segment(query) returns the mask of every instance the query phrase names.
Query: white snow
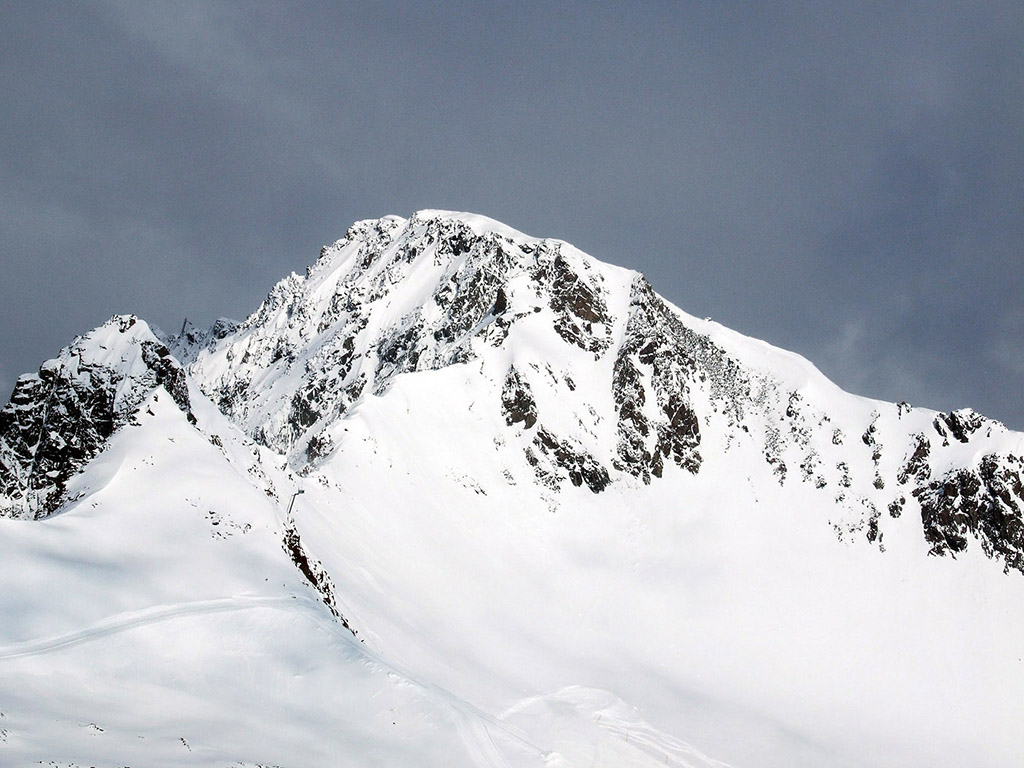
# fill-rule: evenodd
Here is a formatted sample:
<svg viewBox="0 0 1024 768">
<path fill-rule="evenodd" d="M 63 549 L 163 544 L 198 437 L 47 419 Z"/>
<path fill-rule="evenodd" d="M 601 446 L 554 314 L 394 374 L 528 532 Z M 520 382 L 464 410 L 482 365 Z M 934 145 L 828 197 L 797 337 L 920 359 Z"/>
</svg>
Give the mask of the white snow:
<svg viewBox="0 0 1024 768">
<path fill-rule="evenodd" d="M 0 764 L 216 766 L 678 766 L 1015 766 L 1024 759 L 1019 723 L 1024 722 L 1024 578 L 984 556 L 976 542 L 956 559 L 930 556 L 912 505 L 897 519 L 883 513 L 884 553 L 857 528 L 885 494 L 871 485 L 877 465 L 862 437 L 871 422 L 883 451 L 876 471 L 894 477 L 908 434 L 932 430 L 933 412 L 866 400 L 840 391 L 803 359 L 680 312 L 679 318 L 748 366 L 767 405 L 742 434 L 713 409 L 711 383 L 695 385 L 690 396 L 702 415 L 702 466 L 696 476 L 667 462 L 664 477 L 647 485 L 621 472 L 602 494 L 564 482 L 559 491 L 539 484 L 523 453 L 534 433 L 506 423 L 500 407 L 502 381 L 511 364 L 529 381 L 543 426 L 590 451 L 606 467 L 615 455 L 615 406 L 607 384 L 624 327 L 633 275 L 562 246 L 562 255 L 604 288 L 615 344 L 598 356 L 568 344 L 552 331 L 552 313 L 520 275 L 509 278 L 509 305 L 530 312 L 498 346 L 474 338 L 471 361 L 401 374 L 310 429 L 330 435 L 334 449 L 314 466 L 255 445 L 245 430 L 284 423 L 285 407 L 321 351 L 351 319 L 343 312 L 320 328 L 340 285 L 365 296 L 382 287 L 357 338 L 365 348 L 423 304 L 458 265 L 437 263 L 429 249 L 390 273 L 406 232 L 433 218 L 461 221 L 478 234 L 541 243 L 483 216 L 426 211 L 353 224 L 350 236 L 384 227 L 393 239 L 381 259 L 357 274 L 360 241 L 340 240 L 309 272 L 284 280 L 240 331 L 200 353 L 190 373 L 194 427 L 160 387 L 138 407 L 139 426 L 125 426 L 68 489 L 74 501 L 50 520 L 0 522 Z M 784 443 L 791 477 L 782 484 L 764 457 L 766 435 L 780 425 L 791 391 L 802 395 L 802 420 L 841 440 Z M 358 634 L 346 630 L 291 561 L 282 543 L 287 505 L 299 489 L 293 516 L 305 553 L 329 573 L 338 610 Z M 249 380 L 253 396 L 232 424 L 202 392 L 236 377 Z M 979 443 L 940 447 L 934 438 L 935 472 L 975 459 Z M 994 424 L 984 450 L 1012 451 L 1022 437 Z M 811 451 L 827 490 L 797 478 Z M 286 339 L 295 357 L 272 361 L 268 349 Z M 853 480 L 839 504 L 840 460 Z"/>
</svg>

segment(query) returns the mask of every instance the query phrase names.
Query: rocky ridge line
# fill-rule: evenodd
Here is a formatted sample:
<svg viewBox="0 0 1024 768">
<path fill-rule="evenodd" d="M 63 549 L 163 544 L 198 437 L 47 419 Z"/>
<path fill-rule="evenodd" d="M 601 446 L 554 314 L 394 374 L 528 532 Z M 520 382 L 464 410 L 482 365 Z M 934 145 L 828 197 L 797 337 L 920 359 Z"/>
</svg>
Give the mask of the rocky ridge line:
<svg viewBox="0 0 1024 768">
<path fill-rule="evenodd" d="M 242 325 L 222 320 L 205 333 L 189 326 L 165 346 L 137 318 L 121 316 L 79 340 L 33 376 L 22 377 L 0 419 L 3 514 L 32 517 L 50 514 L 62 503 L 67 479 L 96 454 L 154 388 L 161 385 L 189 417 L 188 380 L 192 380 L 255 441 L 282 455 L 302 474 L 313 472 L 337 450 L 340 420 L 365 397 L 384 395 L 399 375 L 477 362 L 537 484 L 551 492 L 577 485 L 597 494 L 614 482 L 633 478 L 647 485 L 671 470 L 697 476 L 708 459 L 706 445 L 755 445 L 778 485 L 809 484 L 824 495 L 838 536 L 861 536 L 882 549 L 887 524 L 915 504 L 932 554 L 956 556 L 976 538 L 983 552 L 1024 573 L 1022 460 L 1007 448 L 1013 437 L 1003 426 L 967 410 L 938 414 L 881 402 L 868 414 L 869 401 L 847 395 L 850 413 L 829 413 L 814 394 L 818 373 L 808 364 L 788 379 L 769 364 L 750 365 L 745 357 L 750 339 L 736 346 L 662 300 L 642 276 L 623 273 L 555 240 L 539 240 L 460 213 L 422 212 L 407 220 L 393 217 L 356 223 L 305 272 L 282 280 Z M 565 351 L 547 361 L 508 364 L 511 340 L 522 327 L 539 334 L 544 326 Z M 591 360 L 614 412 L 601 414 L 581 397 L 574 382 L 580 360 Z M 119 337 L 120 357 L 94 338 Z M 170 350 L 190 364 L 183 370 Z"/>
<path fill-rule="evenodd" d="M 9 402 L 0 412 L 0 515 L 33 519 L 49 516 L 65 502 L 66 482 L 100 452 L 113 433 L 134 420 L 138 407 L 158 387 L 162 387 L 192 423 L 196 422 L 191 410 L 186 373 L 164 344 L 156 338 L 145 323 L 132 315 L 117 316 L 65 348 L 57 358 L 44 362 L 37 373 L 19 377 Z"/>
</svg>

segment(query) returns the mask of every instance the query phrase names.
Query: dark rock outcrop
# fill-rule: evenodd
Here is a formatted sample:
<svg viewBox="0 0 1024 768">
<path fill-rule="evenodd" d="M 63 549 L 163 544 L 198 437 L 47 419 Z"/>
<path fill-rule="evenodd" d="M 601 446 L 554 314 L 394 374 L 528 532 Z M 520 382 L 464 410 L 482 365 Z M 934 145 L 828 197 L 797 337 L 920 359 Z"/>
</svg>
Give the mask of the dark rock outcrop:
<svg viewBox="0 0 1024 768">
<path fill-rule="evenodd" d="M 538 429 L 531 446 L 526 449 L 527 460 L 534 469 L 539 481 L 553 490 L 557 490 L 563 478 L 568 479 L 574 486 L 579 487 L 585 484 L 594 493 L 598 493 L 606 488 L 610 482 L 608 471 L 591 455 L 576 442 L 560 438 L 544 428 Z"/>
<path fill-rule="evenodd" d="M 1024 483 L 1022 479 L 1024 460 L 1013 455 L 1003 456 L 990 454 L 983 457 L 977 466 L 952 470 L 940 478 L 917 488 L 913 493 L 920 503 L 925 537 L 931 546 L 931 553 L 937 555 L 954 555 L 967 549 L 969 538 L 977 538 L 987 556 L 1003 559 L 1005 570 L 1013 569 L 1024 573 Z"/>
<path fill-rule="evenodd" d="M 521 422 L 526 430 L 532 428 L 537 422 L 537 408 L 528 383 L 524 379 L 514 367 L 510 367 L 505 379 L 502 391 L 502 408 L 507 425 L 511 426 Z"/>
<path fill-rule="evenodd" d="M 0 514 L 16 517 L 39 518 L 51 514 L 64 502 L 67 481 L 99 453 L 114 432 L 134 419 L 138 407 L 154 389 L 162 386 L 181 411 L 193 422 L 186 376 L 182 367 L 141 321 L 133 316 L 117 316 L 63 350 L 59 357 L 45 362 L 37 373 L 20 377 L 8 404 L 0 412 Z"/>
<path fill-rule="evenodd" d="M 931 468 L 928 462 L 931 450 L 931 443 L 924 434 L 919 433 L 914 436 L 916 443 L 913 451 L 897 474 L 898 484 L 905 485 L 912 479 L 919 483 L 927 480 L 931 475 Z"/>
<path fill-rule="evenodd" d="M 690 384 L 705 374 L 699 368 L 694 347 L 695 335 L 685 328 L 641 277 L 634 282 L 625 337 L 620 347 L 613 367 L 612 388 L 618 419 L 618 441 L 615 468 L 629 473 L 649 483 L 652 477 L 662 477 L 665 459 L 670 458 L 680 467 L 694 474 L 698 473 L 702 460 L 698 448 L 701 440 L 699 420 L 689 400 Z"/>
<path fill-rule="evenodd" d="M 299 534 L 294 522 L 290 522 L 285 529 L 283 541 L 283 548 L 288 554 L 292 562 L 310 585 L 318 594 L 333 616 L 339 620 L 342 625 L 358 638 L 357 632 L 337 608 L 334 585 L 329 573 L 325 570 L 320 562 L 310 557 L 304 548 Z"/>
<path fill-rule="evenodd" d="M 949 436 L 962 443 L 967 443 L 971 434 L 980 429 L 987 421 L 984 417 L 970 409 L 961 409 L 947 413 L 939 413 L 934 420 L 933 425 L 936 431 L 947 445 Z"/>
</svg>

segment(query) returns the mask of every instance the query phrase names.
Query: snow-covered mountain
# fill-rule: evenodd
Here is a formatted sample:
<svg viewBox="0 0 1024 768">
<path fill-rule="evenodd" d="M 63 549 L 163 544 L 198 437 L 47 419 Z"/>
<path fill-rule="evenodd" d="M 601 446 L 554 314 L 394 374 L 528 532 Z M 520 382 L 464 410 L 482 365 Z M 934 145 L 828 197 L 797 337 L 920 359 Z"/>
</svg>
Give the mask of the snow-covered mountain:
<svg viewBox="0 0 1024 768">
<path fill-rule="evenodd" d="M 533 238 L 478 215 L 423 211 L 356 223 L 302 275 L 284 278 L 249 318 L 165 337 L 134 316 L 116 316 L 19 381 L 0 417 L 0 613 L 0 759 L 11 763 L 211 765 L 1016 765 L 1023 759 L 1024 501 L 1024 436 L 969 410 L 943 413 L 865 399 L 841 391 L 804 359 L 686 314 L 659 297 L 641 275 L 600 262 L 561 241 Z"/>
</svg>

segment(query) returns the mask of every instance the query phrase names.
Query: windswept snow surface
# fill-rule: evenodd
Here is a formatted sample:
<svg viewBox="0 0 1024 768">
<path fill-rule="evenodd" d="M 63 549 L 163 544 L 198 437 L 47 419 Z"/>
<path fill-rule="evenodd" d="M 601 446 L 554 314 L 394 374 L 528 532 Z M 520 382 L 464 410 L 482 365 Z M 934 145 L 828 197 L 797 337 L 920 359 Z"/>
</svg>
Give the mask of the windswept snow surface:
<svg viewBox="0 0 1024 768">
<path fill-rule="evenodd" d="M 1012 470 L 1023 436 L 968 412 L 948 415 L 857 398 L 830 384 L 808 361 L 667 306 L 633 273 L 598 262 L 561 242 L 532 238 L 482 216 L 424 210 L 413 217 L 359 221 L 302 276 L 286 277 L 248 320 L 168 342 L 187 368 L 189 412 L 157 385 L 90 463 L 68 481 L 65 506 L 43 521 L 0 520 L 0 763 L 113 766 L 601 766 L 1016 766 L 1024 762 L 1024 575 L 1011 567 L 1013 554 L 969 533 L 961 549 L 944 519 L 927 540 L 921 522 L 930 482 L 996 457 Z M 935 486 L 965 494 L 967 482 Z"/>
<path fill-rule="evenodd" d="M 210 404 L 196 397 L 199 432 L 161 389 L 140 407 L 140 426 L 120 431 L 105 451 L 74 482 L 79 499 L 57 516 L 38 522 L 0 520 L 0 554 L 4 584 L 0 604 L 0 764 L 226 766 L 489 765 L 497 742 L 514 763 L 538 751 L 499 724 L 483 722 L 471 705 L 388 664 L 340 624 L 290 562 L 282 546 L 284 509 L 273 493 L 291 494 L 295 478 L 273 470 Z"/>
<path fill-rule="evenodd" d="M 1015 724 L 1023 714 L 1020 631 L 1024 617 L 1020 576 L 1004 574 L 985 558 L 929 559 L 916 522 L 907 515 L 889 529 L 889 551 L 840 540 L 824 521 L 812 487 L 799 494 L 758 476 L 759 457 L 748 458 L 749 476 L 714 462 L 695 477 L 680 473 L 644 488 L 621 483 L 596 496 L 584 488 L 564 488 L 553 504 L 525 475 L 501 484 L 501 459 L 512 447 L 488 445 L 478 399 L 456 369 L 402 382 L 347 421 L 348 439 L 322 475 L 328 484 L 311 487 L 298 503 L 300 525 L 335 578 L 350 615 L 374 647 L 494 712 L 509 707 L 509 696 L 552 696 L 573 685 L 602 690 L 640 709 L 647 724 L 734 765 L 914 765 L 1013 764 L 1022 747 Z M 435 405 L 441 398 L 452 404 L 441 417 Z M 387 446 L 373 436 L 390 434 Z"/>
</svg>

